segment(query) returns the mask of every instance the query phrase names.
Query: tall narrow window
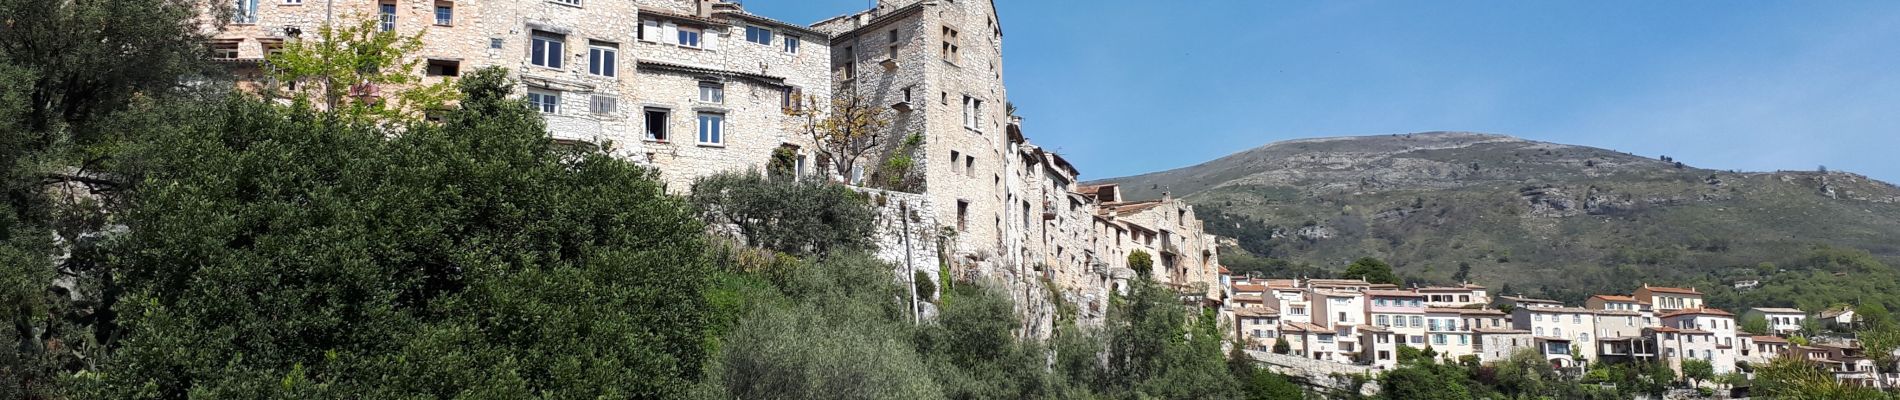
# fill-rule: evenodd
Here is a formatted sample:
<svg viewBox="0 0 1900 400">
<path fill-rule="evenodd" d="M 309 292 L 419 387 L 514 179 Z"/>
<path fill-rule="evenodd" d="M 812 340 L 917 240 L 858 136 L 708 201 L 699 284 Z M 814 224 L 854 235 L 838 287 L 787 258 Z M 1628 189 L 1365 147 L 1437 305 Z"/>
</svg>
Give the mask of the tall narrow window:
<svg viewBox="0 0 1900 400">
<path fill-rule="evenodd" d="M 723 145 L 723 125 L 724 115 L 716 113 L 700 113 L 698 116 L 698 141 L 700 144 L 715 145 Z"/>
<path fill-rule="evenodd" d="M 942 43 L 941 56 L 943 60 L 955 63 L 958 59 L 960 47 L 957 31 L 948 27 L 942 27 L 942 33 L 943 39 Z"/>
<path fill-rule="evenodd" d="M 528 99 L 531 107 L 542 113 L 553 114 L 558 114 L 560 98 L 558 92 L 546 91 L 532 90 L 528 92 Z"/>
<path fill-rule="evenodd" d="M 723 103 L 723 85 L 716 82 L 701 82 L 699 85 L 699 101 L 709 103 Z"/>
<path fill-rule="evenodd" d="M 391 31 L 395 30 L 396 24 L 396 7 L 395 3 L 385 2 L 379 4 L 380 28 L 383 31 Z"/>
<path fill-rule="evenodd" d="M 589 49 L 589 73 L 598 76 L 613 77 L 617 76 L 617 44 L 597 41 L 591 41 Z"/>
<path fill-rule="evenodd" d="M 436 25 L 449 26 L 453 24 L 454 17 L 453 4 L 445 1 L 438 1 L 435 5 L 434 12 Z"/>
<path fill-rule="evenodd" d="M 558 34 L 542 31 L 532 31 L 531 59 L 530 63 L 537 66 L 558 69 L 563 68 L 564 37 Z"/>
<path fill-rule="evenodd" d="M 950 154 L 950 164 L 953 173 L 963 174 L 961 160 L 962 156 L 959 151 L 952 150 Z"/>
<path fill-rule="evenodd" d="M 645 139 L 655 141 L 666 141 L 668 137 L 667 128 L 669 112 L 665 109 L 655 108 L 647 108 L 645 111 Z"/>
<path fill-rule="evenodd" d="M 236 4 L 232 18 L 232 22 L 238 24 L 255 24 L 258 20 L 258 4 L 257 0 L 236 0 Z"/>
<path fill-rule="evenodd" d="M 964 200 L 959 200 L 957 203 L 957 227 L 958 231 L 967 231 L 968 225 L 967 227 L 969 212 L 969 202 Z"/>
</svg>

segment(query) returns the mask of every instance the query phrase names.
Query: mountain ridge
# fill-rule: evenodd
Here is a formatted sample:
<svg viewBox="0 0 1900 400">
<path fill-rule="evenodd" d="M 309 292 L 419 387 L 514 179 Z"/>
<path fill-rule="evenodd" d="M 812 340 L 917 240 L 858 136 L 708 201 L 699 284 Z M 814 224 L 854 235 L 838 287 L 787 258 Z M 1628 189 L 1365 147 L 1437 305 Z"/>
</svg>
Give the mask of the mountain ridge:
<svg viewBox="0 0 1900 400">
<path fill-rule="evenodd" d="M 1329 273 L 1360 256 L 1384 257 L 1413 282 L 1477 280 L 1514 286 L 1517 291 L 1577 300 L 1588 291 L 1612 293 L 1645 283 L 1721 286 L 1737 281 L 1774 277 L 1777 271 L 1742 271 L 1762 264 L 1811 265 L 1811 255 L 1834 250 L 1864 252 L 1882 274 L 1900 276 L 1886 265 L 1899 265 L 1900 187 L 1854 173 L 1807 171 L 1741 172 L 1697 168 L 1666 157 L 1645 157 L 1612 150 L 1472 132 L 1423 132 L 1407 134 L 1316 138 L 1276 142 L 1183 168 L 1089 182 L 1121 184 L 1125 198 L 1155 198 L 1167 193 L 1196 205 L 1211 232 L 1226 238 L 1222 262 L 1238 270 L 1272 274 Z M 1772 301 L 1763 305 L 1799 305 Z"/>
</svg>

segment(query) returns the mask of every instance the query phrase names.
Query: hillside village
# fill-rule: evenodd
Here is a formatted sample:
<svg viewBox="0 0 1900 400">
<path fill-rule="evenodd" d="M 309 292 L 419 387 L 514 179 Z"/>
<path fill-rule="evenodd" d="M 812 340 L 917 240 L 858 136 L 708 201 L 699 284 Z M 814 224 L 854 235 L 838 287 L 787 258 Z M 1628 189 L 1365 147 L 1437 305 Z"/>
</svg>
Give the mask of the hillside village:
<svg viewBox="0 0 1900 400">
<path fill-rule="evenodd" d="M 1816 331 L 1816 327 L 1849 327 L 1858 322 L 1851 308 L 1832 309 L 1813 314 L 1792 308 L 1753 307 L 1740 314 L 1704 306 L 1702 293 L 1695 289 L 1643 285 L 1629 294 L 1599 294 L 1579 305 L 1526 297 L 1494 294 L 1482 285 L 1407 287 L 1391 284 L 1375 284 L 1359 279 L 1278 279 L 1222 275 L 1226 296 L 1222 311 L 1235 319 L 1233 334 L 1249 349 L 1305 358 L 1386 369 L 1398 366 L 1400 347 L 1432 350 L 1444 363 L 1495 363 L 1527 349 L 1542 355 L 1554 368 L 1576 376 L 1594 362 L 1662 362 L 1681 376 L 1685 359 L 1707 361 L 1715 374 L 1749 373 L 1742 365 L 1763 365 L 1778 357 L 1788 356 L 1819 362 L 1842 383 L 1866 387 L 1892 387 L 1900 383 L 1900 365 L 1878 365 L 1854 339 Z M 1762 317 L 1769 332 L 1755 334 L 1742 331 L 1738 322 L 1747 317 Z"/>
<path fill-rule="evenodd" d="M 1137 273 L 1154 277 L 1191 298 L 1218 304 L 1218 254 L 1190 204 L 1170 199 L 1125 202 L 1114 187 L 1079 187 L 1081 168 L 1033 142 L 1008 98 L 1002 75 L 1003 28 L 991 1 L 882 0 L 875 7 L 804 26 L 750 13 L 737 1 L 707 0 L 430 2 L 350 0 L 320 3 L 297 1 L 240 2 L 228 20 L 204 20 L 215 55 L 249 87 L 269 86 L 266 58 L 290 41 L 312 37 L 320 28 L 356 16 L 375 16 L 378 30 L 420 35 L 426 85 L 482 67 L 506 67 L 524 86 L 520 93 L 543 115 L 556 142 L 595 147 L 654 168 L 672 191 L 685 192 L 695 179 L 722 172 L 769 169 L 776 157 L 796 176 L 845 182 L 878 193 L 888 218 L 880 225 L 880 255 L 910 271 L 896 271 L 901 280 L 922 274 L 930 279 L 996 280 L 1010 286 L 1024 317 L 1025 335 L 1047 337 L 1062 304 L 1072 305 L 1085 325 L 1101 322 L 1111 290 L 1122 290 Z M 831 106 L 836 99 L 870 105 L 888 124 L 865 159 L 833 151 L 807 130 L 801 108 Z M 1152 260 L 1145 271 L 1128 263 L 1136 252 Z M 378 87 L 352 88 L 352 96 L 377 97 Z M 892 158 L 912 160 L 908 167 L 885 167 Z"/>
<path fill-rule="evenodd" d="M 1129 201 L 1115 184 L 1081 185 L 1082 168 L 1030 140 L 1024 118 L 1009 101 L 1002 74 L 1003 27 L 991 1 L 879 0 L 874 7 L 804 26 L 750 13 L 739 2 L 722 0 L 550 1 L 239 1 L 235 13 L 203 23 L 217 58 L 252 86 L 267 86 L 265 57 L 349 15 L 373 16 L 381 30 L 421 35 L 427 83 L 450 79 L 478 67 L 506 67 L 523 86 L 520 93 L 546 119 L 550 137 L 566 145 L 591 147 L 650 166 L 674 193 L 686 191 L 695 179 L 723 172 L 785 168 L 795 177 L 845 182 L 879 200 L 878 255 L 898 266 L 897 280 L 995 281 L 1007 287 L 1020 317 L 1019 336 L 1048 337 L 1067 308 L 1084 326 L 1104 321 L 1111 298 L 1139 276 L 1151 277 L 1177 292 L 1183 303 L 1216 310 L 1229 338 L 1248 350 L 1383 369 L 1397 367 L 1402 347 L 1430 350 L 1447 363 L 1490 363 L 1530 348 L 1556 368 L 1575 375 L 1596 361 L 1661 361 L 1681 375 L 1683 360 L 1707 360 L 1718 374 L 1746 371 L 1737 367 L 1787 354 L 1823 363 L 1840 381 L 1863 386 L 1900 386 L 1900 365 L 1878 365 L 1851 339 L 1816 336 L 1794 340 L 1810 317 L 1851 324 L 1853 315 L 1815 315 L 1782 307 L 1745 310 L 1771 321 L 1773 336 L 1742 333 L 1735 313 L 1702 306 L 1702 294 L 1691 288 L 1643 286 L 1627 294 L 1600 294 L 1579 305 L 1490 293 L 1485 286 L 1413 287 L 1340 279 L 1275 279 L 1230 275 L 1220 262 L 1216 238 L 1205 231 L 1193 206 L 1165 194 L 1154 200 Z M 864 158 L 833 152 L 799 114 L 804 108 L 833 104 L 837 99 L 871 105 L 888 124 Z M 379 87 L 352 87 L 351 96 L 378 97 Z M 913 311 L 927 318 L 935 308 L 927 297 Z"/>
</svg>

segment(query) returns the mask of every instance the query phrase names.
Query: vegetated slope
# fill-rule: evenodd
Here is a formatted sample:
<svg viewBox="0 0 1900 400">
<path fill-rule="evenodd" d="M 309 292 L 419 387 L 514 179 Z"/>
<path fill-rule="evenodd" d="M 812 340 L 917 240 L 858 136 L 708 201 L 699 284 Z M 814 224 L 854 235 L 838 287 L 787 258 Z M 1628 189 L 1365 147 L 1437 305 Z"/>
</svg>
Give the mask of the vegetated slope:
<svg viewBox="0 0 1900 400">
<path fill-rule="evenodd" d="M 1463 278 L 1511 291 L 1577 301 L 1591 293 L 1627 292 L 1644 283 L 1700 286 L 1721 303 L 1762 300 L 1783 305 L 1811 307 L 1856 299 L 1848 293 L 1822 293 L 1812 275 L 1870 290 L 1894 289 L 1900 257 L 1900 188 L 1855 174 L 1814 172 L 1752 173 L 1699 169 L 1657 157 L 1641 157 L 1609 150 L 1473 133 L 1436 132 L 1415 134 L 1295 140 L 1271 144 L 1186 168 L 1101 181 L 1121 183 L 1130 198 L 1155 198 L 1168 191 L 1197 205 L 1211 232 L 1231 238 L 1222 260 L 1236 270 L 1258 270 L 1270 274 L 1325 274 L 1362 255 L 1384 258 L 1412 282 L 1451 282 Z M 1754 294 L 1710 287 L 1748 280 L 1764 281 Z M 1766 296 L 1788 290 L 1788 296 Z"/>
</svg>

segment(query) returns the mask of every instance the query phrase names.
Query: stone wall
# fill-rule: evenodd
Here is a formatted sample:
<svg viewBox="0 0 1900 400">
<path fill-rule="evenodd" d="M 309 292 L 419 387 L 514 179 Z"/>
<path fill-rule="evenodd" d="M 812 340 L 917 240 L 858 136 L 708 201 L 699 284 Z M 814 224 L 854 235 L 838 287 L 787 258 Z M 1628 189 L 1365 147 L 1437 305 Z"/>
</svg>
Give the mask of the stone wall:
<svg viewBox="0 0 1900 400">
<path fill-rule="evenodd" d="M 1352 376 L 1365 377 L 1366 384 L 1358 388 L 1361 395 L 1374 397 L 1379 391 L 1379 384 L 1374 380 L 1381 371 L 1373 367 L 1319 360 L 1252 350 L 1246 350 L 1247 354 L 1268 370 L 1284 375 L 1290 379 L 1315 391 L 1324 392 L 1352 389 Z"/>
</svg>

